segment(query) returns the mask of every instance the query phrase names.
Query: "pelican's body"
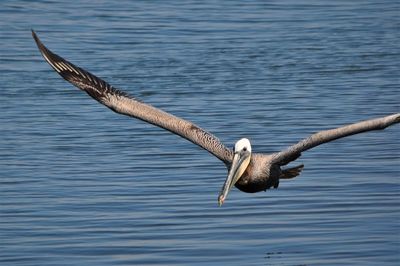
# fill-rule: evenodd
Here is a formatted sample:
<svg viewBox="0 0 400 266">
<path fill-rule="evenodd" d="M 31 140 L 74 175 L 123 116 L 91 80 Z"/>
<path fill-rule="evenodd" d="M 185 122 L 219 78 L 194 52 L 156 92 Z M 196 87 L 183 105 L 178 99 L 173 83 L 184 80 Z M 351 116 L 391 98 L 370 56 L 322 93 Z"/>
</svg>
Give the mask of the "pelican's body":
<svg viewBox="0 0 400 266">
<path fill-rule="evenodd" d="M 246 139 L 242 139 L 235 143 L 234 150 L 229 149 L 218 140 L 215 136 L 192 123 L 144 103 L 113 87 L 101 79 L 83 69 L 78 67 L 59 56 L 53 53 L 44 46 L 32 30 L 33 36 L 43 57 L 53 68 L 60 75 L 66 80 L 87 93 L 96 100 L 118 113 L 133 117 L 163 128 L 190 141 L 211 153 L 226 165 L 228 174 L 218 199 L 220 205 L 224 202 L 231 188 L 235 186 L 242 191 L 252 193 L 266 190 L 272 187 L 277 188 L 281 179 L 289 179 L 299 175 L 303 168 L 303 164 L 292 168 L 283 169 L 282 167 L 295 160 L 305 151 L 321 144 L 340 138 L 372 130 L 383 129 L 393 124 L 400 122 L 400 113 L 357 123 L 334 129 L 318 132 L 290 147 L 280 152 L 270 154 L 252 153 L 250 141 Z"/>
<path fill-rule="evenodd" d="M 249 164 L 241 178 L 236 182 L 235 186 L 242 191 L 252 193 L 266 190 L 272 187 L 277 188 L 279 184 L 279 177 L 282 176 L 282 171 L 280 166 L 271 162 L 271 155 L 256 153 L 253 154 Z"/>
</svg>

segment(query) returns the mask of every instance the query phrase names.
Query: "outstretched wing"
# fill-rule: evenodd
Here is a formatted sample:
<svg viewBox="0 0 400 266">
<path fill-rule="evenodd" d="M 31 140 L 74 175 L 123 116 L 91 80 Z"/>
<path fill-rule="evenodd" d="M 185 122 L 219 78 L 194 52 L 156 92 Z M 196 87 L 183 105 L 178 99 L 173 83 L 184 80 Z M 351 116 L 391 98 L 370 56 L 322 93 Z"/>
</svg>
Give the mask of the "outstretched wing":
<svg viewBox="0 0 400 266">
<path fill-rule="evenodd" d="M 300 156 L 302 152 L 310 149 L 317 146 L 337 139 L 356 134 L 369 131 L 376 130 L 381 130 L 389 126 L 400 122 L 400 113 L 399 113 L 375 119 L 368 120 L 345 126 L 334 129 L 322 131 L 314 134 L 309 137 L 286 149 L 273 155 L 272 162 L 281 165 L 285 165 L 292 161 L 296 160 Z"/>
<path fill-rule="evenodd" d="M 118 113 L 130 116 L 144 121 L 160 127 L 178 135 L 190 141 L 211 153 L 226 164 L 230 163 L 233 157 L 233 152 L 220 142 L 215 136 L 192 123 L 144 103 L 113 87 L 106 82 L 85 70 L 78 67 L 52 52 L 45 47 L 33 30 L 32 34 L 41 53 L 46 60 L 60 76 L 80 89 L 88 93 L 91 97 L 112 110 Z"/>
</svg>

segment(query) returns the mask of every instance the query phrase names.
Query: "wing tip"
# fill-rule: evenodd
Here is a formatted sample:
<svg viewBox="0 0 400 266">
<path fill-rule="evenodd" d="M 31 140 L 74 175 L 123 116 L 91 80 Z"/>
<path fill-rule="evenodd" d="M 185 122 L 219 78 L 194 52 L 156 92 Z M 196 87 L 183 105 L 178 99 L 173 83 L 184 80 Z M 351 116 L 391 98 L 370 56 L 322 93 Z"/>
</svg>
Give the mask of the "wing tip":
<svg viewBox="0 0 400 266">
<path fill-rule="evenodd" d="M 66 60 L 64 60 L 55 54 L 50 51 L 41 41 L 39 37 L 38 37 L 36 33 L 32 28 L 31 33 L 32 31 L 32 36 L 34 39 L 41 54 L 46 61 L 50 64 L 53 69 L 65 78 L 61 73 L 62 71 L 63 73 L 63 68 L 56 64 L 58 60 L 64 61 Z"/>
<path fill-rule="evenodd" d="M 33 38 L 36 38 L 37 36 L 34 30 L 35 29 L 31 29 L 31 31 Z"/>
<path fill-rule="evenodd" d="M 400 113 L 394 113 L 394 114 L 381 118 L 375 119 L 378 120 L 380 119 L 382 124 L 381 128 L 383 129 L 390 126 L 395 124 L 400 123 Z"/>
<path fill-rule="evenodd" d="M 398 114 L 394 114 L 394 123 L 400 123 L 400 113 L 396 113 Z"/>
<path fill-rule="evenodd" d="M 105 93 L 109 93 L 111 92 L 122 97 L 123 93 L 115 89 L 111 90 L 109 89 L 113 87 L 106 82 L 87 71 L 74 65 L 58 55 L 49 50 L 41 41 L 34 30 L 32 28 L 32 36 L 36 43 L 39 50 L 41 54 L 45 60 L 60 76 L 80 89 L 85 91 L 90 94 L 93 98 L 98 99 L 103 98 Z"/>
<path fill-rule="evenodd" d="M 41 52 L 42 53 L 47 50 L 46 48 L 40 40 L 36 33 L 32 28 L 31 30 L 32 36 L 36 43 L 38 47 Z"/>
</svg>

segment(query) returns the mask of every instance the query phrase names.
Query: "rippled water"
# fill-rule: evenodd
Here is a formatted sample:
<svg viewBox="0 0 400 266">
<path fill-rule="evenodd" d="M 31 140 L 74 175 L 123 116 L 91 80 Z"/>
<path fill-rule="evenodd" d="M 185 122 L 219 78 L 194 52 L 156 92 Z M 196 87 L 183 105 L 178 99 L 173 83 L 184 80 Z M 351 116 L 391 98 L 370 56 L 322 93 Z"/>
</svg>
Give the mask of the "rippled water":
<svg viewBox="0 0 400 266">
<path fill-rule="evenodd" d="M 0 6 L 0 82 L 0 265 L 346 265 L 398 265 L 400 261 L 400 146 L 398 125 L 379 132 L 366 133 L 321 146 L 305 153 L 299 160 L 306 167 L 300 178 L 282 183 L 279 189 L 255 194 L 246 194 L 234 189 L 223 207 L 217 208 L 217 196 L 227 173 L 220 162 L 193 144 L 145 123 L 112 113 L 61 79 L 42 59 L 30 35 L 30 28 L 35 29 L 49 48 L 146 102 L 190 120 L 212 132 L 230 147 L 240 137 L 250 137 L 255 151 L 268 152 L 280 150 L 315 131 L 399 111 L 400 9 L 398 1 L 278 1 L 274 2 L 210 1 L 184 1 L 174 4 L 158 1 L 86 1 L 63 3 L 40 1 L 1 1 Z"/>
</svg>

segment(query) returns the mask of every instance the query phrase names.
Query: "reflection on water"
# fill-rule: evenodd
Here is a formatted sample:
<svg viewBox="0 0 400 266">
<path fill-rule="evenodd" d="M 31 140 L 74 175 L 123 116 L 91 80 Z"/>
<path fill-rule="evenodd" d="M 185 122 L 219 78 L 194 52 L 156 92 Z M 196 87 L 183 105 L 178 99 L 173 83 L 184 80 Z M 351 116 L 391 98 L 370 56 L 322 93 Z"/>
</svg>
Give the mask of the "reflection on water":
<svg viewBox="0 0 400 266">
<path fill-rule="evenodd" d="M 185 1 L 179 5 L 156 2 L 127 1 L 107 3 L 62 3 L 14 1 L 2 4 L 0 27 L 2 39 L 0 68 L 2 84 L 0 125 L 0 264 L 9 265 L 226 265 L 399 265 L 400 214 L 399 201 L 399 126 L 351 137 L 322 146 L 306 153 L 298 160 L 306 165 L 303 174 L 294 180 L 282 182 L 279 189 L 255 194 L 246 194 L 233 189 L 223 208 L 217 208 L 217 196 L 226 175 L 224 166 L 206 152 L 188 142 L 145 123 L 112 113 L 58 77 L 41 58 L 29 33 L 32 27 L 51 49 L 144 101 L 190 120 L 212 132 L 229 146 L 242 137 L 250 137 L 255 151 L 268 152 L 277 151 L 318 130 L 400 111 L 398 99 L 399 85 L 398 7 L 395 1 L 351 3 L 325 3 L 317 1 L 305 4 L 294 1 L 272 3 L 235 1 L 227 3 Z"/>
</svg>

